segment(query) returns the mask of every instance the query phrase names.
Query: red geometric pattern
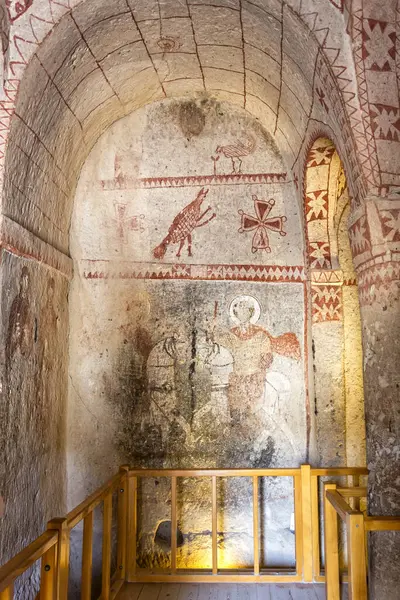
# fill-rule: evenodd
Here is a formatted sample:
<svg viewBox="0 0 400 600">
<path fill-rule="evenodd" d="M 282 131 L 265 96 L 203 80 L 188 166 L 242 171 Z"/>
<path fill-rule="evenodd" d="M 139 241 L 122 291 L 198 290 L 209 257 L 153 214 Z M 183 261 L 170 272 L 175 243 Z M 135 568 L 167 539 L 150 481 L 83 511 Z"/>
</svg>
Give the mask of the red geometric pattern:
<svg viewBox="0 0 400 600">
<path fill-rule="evenodd" d="M 379 215 L 382 226 L 382 230 L 385 237 L 387 241 L 392 242 L 400 242 L 400 209 L 390 209 L 386 210 L 380 211 Z"/>
<path fill-rule="evenodd" d="M 363 254 L 371 249 L 371 245 L 369 228 L 366 216 L 362 215 L 349 229 L 349 234 L 353 257 Z"/>
<path fill-rule="evenodd" d="M 328 215 L 328 190 L 318 190 L 316 191 L 307 193 L 305 202 L 306 206 L 306 216 L 308 222 L 320 219 L 326 219 Z"/>
<path fill-rule="evenodd" d="M 6 0 L 6 4 L 11 23 L 15 22 L 18 18 L 22 16 L 31 6 L 34 0 Z"/>
<path fill-rule="evenodd" d="M 359 102 L 362 113 L 362 122 L 357 126 L 353 128 L 353 134 L 356 140 L 359 153 L 359 158 L 364 175 L 368 183 L 372 188 L 377 187 L 380 183 L 380 176 L 377 156 L 375 139 L 372 131 L 369 112 L 369 103 L 365 64 L 363 54 L 365 51 L 363 48 L 365 33 L 364 28 L 363 9 L 360 8 L 353 11 L 352 17 L 353 27 L 352 35 L 353 39 L 355 66 L 358 88 L 358 94 Z"/>
<path fill-rule="evenodd" d="M 141 263 L 129 262 L 121 264 L 117 262 L 90 260 L 80 261 L 84 278 L 100 280 L 117 279 L 176 279 L 222 281 L 244 281 L 278 283 L 304 283 L 306 278 L 304 266 L 256 265 L 210 264 Z"/>
<path fill-rule="evenodd" d="M 396 31 L 392 24 L 385 22 L 372 19 L 365 19 L 363 26 L 363 38 L 362 55 L 366 69 L 374 71 L 390 71 L 394 68 L 394 64 L 396 53 Z"/>
<path fill-rule="evenodd" d="M 385 304 L 390 301 L 399 298 L 400 290 L 400 262 L 394 261 L 378 264 L 374 264 L 360 273 L 358 278 L 359 284 L 360 305 L 370 305 L 376 302 Z"/>
<path fill-rule="evenodd" d="M 312 148 L 309 154 L 309 157 L 307 163 L 307 167 L 315 167 L 329 164 L 332 157 L 335 151 L 335 147 L 331 144 L 329 145 L 323 145 L 319 147 Z"/>
<path fill-rule="evenodd" d="M 321 286 L 311 285 L 312 303 L 312 323 L 319 323 L 329 321 L 342 321 L 342 291 L 341 286 Z"/>
<path fill-rule="evenodd" d="M 398 107 L 389 106 L 381 104 L 371 105 L 370 113 L 372 129 L 377 139 L 383 139 L 393 141 L 400 141 L 400 112 Z"/>
<path fill-rule="evenodd" d="M 331 261 L 330 246 L 329 242 L 318 242 L 310 242 L 308 246 L 309 264 L 310 268 L 315 269 L 331 269 L 332 266 Z"/>
<path fill-rule="evenodd" d="M 331 4 L 337 8 L 342 12 L 343 12 L 344 6 L 344 0 L 330 0 Z"/>
</svg>

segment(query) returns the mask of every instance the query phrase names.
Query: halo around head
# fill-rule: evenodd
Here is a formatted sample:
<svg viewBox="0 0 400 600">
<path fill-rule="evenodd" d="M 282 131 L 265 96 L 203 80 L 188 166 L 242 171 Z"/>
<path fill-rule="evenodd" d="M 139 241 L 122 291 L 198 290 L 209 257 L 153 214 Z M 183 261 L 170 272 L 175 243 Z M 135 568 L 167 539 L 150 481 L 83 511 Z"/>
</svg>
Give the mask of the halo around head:
<svg viewBox="0 0 400 600">
<path fill-rule="evenodd" d="M 253 313 L 251 317 L 249 322 L 254 325 L 259 320 L 261 313 L 261 309 L 260 304 L 257 299 L 252 296 L 248 295 L 241 295 L 233 299 L 230 305 L 229 312 L 231 318 L 234 323 L 240 325 L 240 321 L 234 313 L 234 307 L 239 303 L 247 303 L 249 307 L 253 308 Z"/>
</svg>

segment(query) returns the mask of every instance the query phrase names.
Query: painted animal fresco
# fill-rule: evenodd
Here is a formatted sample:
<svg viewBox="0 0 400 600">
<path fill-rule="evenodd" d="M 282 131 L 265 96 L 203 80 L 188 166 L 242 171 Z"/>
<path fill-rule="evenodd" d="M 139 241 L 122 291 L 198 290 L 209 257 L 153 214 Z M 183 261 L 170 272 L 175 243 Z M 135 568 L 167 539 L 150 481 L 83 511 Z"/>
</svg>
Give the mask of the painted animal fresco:
<svg viewBox="0 0 400 600">
<path fill-rule="evenodd" d="M 162 259 L 165 255 L 167 249 L 170 244 L 180 243 L 176 256 L 179 258 L 186 240 L 188 243 L 188 256 L 192 257 L 192 234 L 194 230 L 207 224 L 216 217 L 215 212 L 205 220 L 201 220 L 212 210 L 210 206 L 202 213 L 202 204 L 209 190 L 202 188 L 194 200 L 180 211 L 173 221 L 170 227 L 167 235 L 158 246 L 154 249 L 153 254 L 155 258 Z"/>
<path fill-rule="evenodd" d="M 232 163 L 232 173 L 241 173 L 242 162 L 242 158 L 251 154 L 255 151 L 256 145 L 256 141 L 254 137 L 248 136 L 245 141 L 238 140 L 232 144 L 228 145 L 219 145 L 216 149 L 216 154 L 223 154 L 226 158 L 230 158 Z"/>
</svg>

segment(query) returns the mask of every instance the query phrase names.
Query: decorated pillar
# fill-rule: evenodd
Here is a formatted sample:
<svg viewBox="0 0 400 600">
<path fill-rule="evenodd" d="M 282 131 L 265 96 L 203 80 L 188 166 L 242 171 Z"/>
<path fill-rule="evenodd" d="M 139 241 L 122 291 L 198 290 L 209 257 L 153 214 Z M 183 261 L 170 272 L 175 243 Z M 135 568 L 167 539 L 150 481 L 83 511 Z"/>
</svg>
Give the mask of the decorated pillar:
<svg viewBox="0 0 400 600">
<path fill-rule="evenodd" d="M 333 143 L 330 139 L 322 137 L 315 140 L 308 155 L 305 180 L 305 216 L 307 247 L 307 261 L 309 269 L 311 294 L 312 340 L 314 380 L 314 410 L 318 453 L 317 460 L 323 466 L 365 465 L 365 459 L 362 451 L 364 439 L 362 413 L 362 385 L 360 340 L 359 319 L 354 318 L 358 311 L 355 283 L 355 274 L 352 267 L 351 254 L 347 231 L 347 227 L 343 227 L 349 209 L 350 203 L 343 166 Z M 353 360 L 348 360 L 349 344 L 359 346 Z M 358 385 L 348 385 L 348 381 L 356 382 Z M 356 302 L 351 303 L 352 295 L 356 297 Z M 354 437 L 358 437 L 358 444 L 354 443 Z"/>
<path fill-rule="evenodd" d="M 320 465 L 341 466 L 346 465 L 346 450 L 345 427 L 346 413 L 343 362 L 343 305 L 342 296 L 343 274 L 341 270 L 323 270 L 311 269 L 312 329 L 312 340 L 314 375 L 316 425 L 317 429 L 317 444 Z"/>
<path fill-rule="evenodd" d="M 384 199 L 373 197 L 369 198 L 352 213 L 349 230 L 354 262 L 357 271 L 361 307 L 367 448 L 367 464 L 370 471 L 368 487 L 368 510 L 370 515 L 400 516 L 400 299 L 400 200 L 398 195 Z M 372 599 L 392 600 L 399 597 L 400 571 L 398 564 L 400 553 L 400 536 L 398 532 L 377 532 L 370 535 L 370 591 Z"/>
</svg>

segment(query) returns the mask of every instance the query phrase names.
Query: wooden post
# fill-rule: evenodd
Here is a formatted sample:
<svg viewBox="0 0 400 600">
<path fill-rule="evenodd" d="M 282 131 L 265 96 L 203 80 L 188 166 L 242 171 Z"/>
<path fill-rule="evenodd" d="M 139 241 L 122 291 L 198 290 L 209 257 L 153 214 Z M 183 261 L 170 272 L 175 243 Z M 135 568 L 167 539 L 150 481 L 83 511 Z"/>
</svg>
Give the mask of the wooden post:
<svg viewBox="0 0 400 600">
<path fill-rule="evenodd" d="M 302 529 L 302 521 L 301 498 L 301 475 L 295 475 L 293 479 L 294 487 L 294 497 L 295 519 L 295 545 L 296 567 L 296 575 L 302 576 L 303 564 L 303 552 Z"/>
<path fill-rule="evenodd" d="M 253 476 L 253 534 L 254 556 L 254 575 L 258 576 L 260 572 L 259 557 L 259 517 L 258 494 L 258 476 Z"/>
<path fill-rule="evenodd" d="M 354 497 L 356 498 L 352 498 L 352 503 L 351 505 L 354 510 L 360 511 L 360 498 L 358 497 Z M 359 487 L 360 485 L 360 476 L 358 475 L 354 475 L 351 477 L 352 483 L 352 487 Z"/>
<path fill-rule="evenodd" d="M 13 583 L 10 585 L 2 591 L 0 593 L 0 600 L 13 600 L 14 594 L 14 585 Z"/>
<path fill-rule="evenodd" d="M 126 556 L 126 581 L 131 582 L 135 582 L 137 563 L 137 502 L 138 480 L 137 476 L 130 476 L 129 474 L 128 479 L 127 523 L 127 533 Z"/>
<path fill-rule="evenodd" d="M 311 482 L 311 469 L 310 465 L 301 465 L 301 503 L 302 525 L 303 555 L 303 582 L 313 582 L 313 565 L 312 561 L 313 557 L 312 520 Z"/>
<path fill-rule="evenodd" d="M 121 484 L 118 493 L 118 523 L 117 546 L 117 559 L 118 579 L 125 580 L 126 576 L 127 531 L 127 519 L 128 515 L 127 511 L 128 505 L 128 478 L 129 466 L 125 465 L 120 467 L 121 479 Z"/>
<path fill-rule="evenodd" d="M 103 505 L 103 529 L 102 552 L 102 600 L 109 600 L 110 598 L 111 565 L 111 539 L 112 531 L 111 533 L 112 525 L 112 493 L 110 492 L 105 497 Z"/>
<path fill-rule="evenodd" d="M 326 592 L 327 600 L 340 600 L 339 558 L 338 535 L 338 516 L 334 508 L 326 497 L 326 491 L 331 490 L 335 491 L 337 487 L 336 484 L 330 483 L 324 484 L 324 531 L 325 553 L 325 564 Z"/>
<path fill-rule="evenodd" d="M 171 479 L 171 573 L 174 574 L 176 573 L 176 563 L 177 541 L 177 480 L 176 476 L 172 476 Z"/>
<path fill-rule="evenodd" d="M 213 575 L 217 575 L 218 571 L 218 561 L 217 538 L 217 477 L 212 475 L 212 571 Z"/>
<path fill-rule="evenodd" d="M 319 578 L 321 574 L 320 555 L 320 540 L 319 497 L 318 476 L 312 475 L 311 478 L 311 499 L 312 521 L 312 529 L 313 541 L 312 545 L 313 557 L 313 578 Z"/>
<path fill-rule="evenodd" d="M 70 545 L 70 532 L 66 518 L 55 518 L 49 522 L 47 528 L 50 530 L 58 530 L 56 581 L 56 596 L 57 600 L 67 600 L 68 596 L 69 565 Z"/>
<path fill-rule="evenodd" d="M 82 573 L 81 596 L 81 600 L 91 600 L 92 572 L 93 541 L 93 510 L 84 519 L 82 557 Z"/>
<path fill-rule="evenodd" d="M 367 577 L 366 560 L 365 541 L 364 518 L 362 513 L 347 515 L 346 519 L 347 533 L 348 565 L 349 593 L 349 600 L 367 600 Z"/>
<path fill-rule="evenodd" d="M 55 600 L 56 596 L 56 591 L 57 553 L 57 544 L 55 544 L 44 554 L 41 560 L 41 568 L 40 591 L 39 596 L 40 600 Z"/>
</svg>

